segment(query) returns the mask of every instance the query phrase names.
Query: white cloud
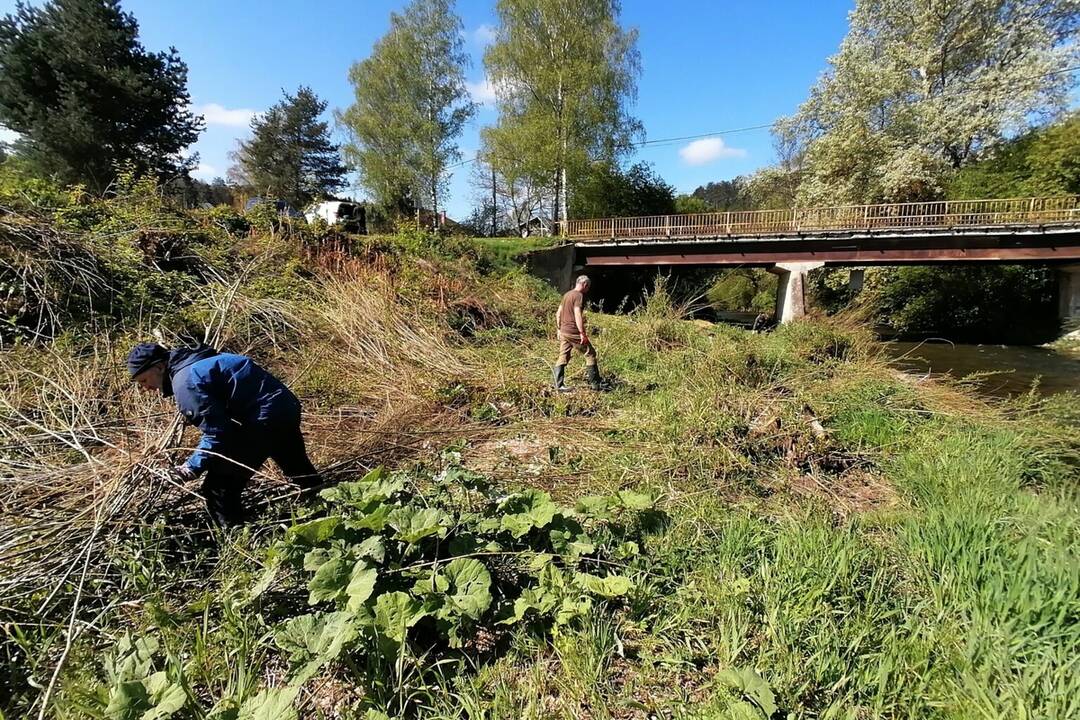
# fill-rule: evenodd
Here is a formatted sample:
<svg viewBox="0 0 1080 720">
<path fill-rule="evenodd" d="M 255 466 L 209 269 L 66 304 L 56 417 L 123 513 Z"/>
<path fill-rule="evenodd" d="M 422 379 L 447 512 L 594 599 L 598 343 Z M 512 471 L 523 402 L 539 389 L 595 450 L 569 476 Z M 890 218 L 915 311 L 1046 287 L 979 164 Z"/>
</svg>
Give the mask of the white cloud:
<svg viewBox="0 0 1080 720">
<path fill-rule="evenodd" d="M 745 149 L 727 147 L 721 138 L 706 138 L 693 141 L 679 150 L 680 157 L 689 165 L 704 165 L 723 158 L 744 157 L 748 154 Z"/>
<path fill-rule="evenodd" d="M 479 46 L 485 46 L 492 43 L 496 38 L 496 28 L 488 24 L 482 24 L 471 33 L 472 38 Z"/>
<path fill-rule="evenodd" d="M 482 105 L 490 106 L 494 106 L 497 100 L 495 88 L 487 77 L 476 83 L 466 82 L 466 88 L 473 101 Z"/>
<path fill-rule="evenodd" d="M 247 127 L 255 116 L 259 114 L 257 110 L 247 109 L 228 109 L 216 103 L 210 103 L 199 106 L 192 107 L 194 113 L 203 116 L 208 125 L 220 125 L 236 127 Z"/>
<path fill-rule="evenodd" d="M 209 164 L 200 162 L 192 172 L 192 175 L 198 178 L 206 180 L 211 180 L 220 175 L 219 171 L 213 166 Z"/>
</svg>

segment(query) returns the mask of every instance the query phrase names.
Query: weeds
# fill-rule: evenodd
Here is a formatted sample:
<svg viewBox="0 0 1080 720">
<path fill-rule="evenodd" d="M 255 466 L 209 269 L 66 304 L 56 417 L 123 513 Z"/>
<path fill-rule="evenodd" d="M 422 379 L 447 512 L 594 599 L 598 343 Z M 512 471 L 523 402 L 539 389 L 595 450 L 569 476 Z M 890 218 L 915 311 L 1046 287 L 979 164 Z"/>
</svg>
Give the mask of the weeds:
<svg viewBox="0 0 1080 720">
<path fill-rule="evenodd" d="M 148 196 L 105 203 L 38 190 L 2 219 L 11 227 L 44 228 L 90 252 L 108 286 L 115 270 L 159 274 L 128 300 L 154 289 L 176 306 L 143 305 L 88 322 L 85 295 L 50 276 L 50 309 L 22 315 L 20 340 L 0 353 L 0 475 L 3 639 L 0 657 L 3 711 L 18 717 L 343 717 L 489 718 L 1072 717 L 1080 712 L 1073 664 L 1080 646 L 1077 471 L 1080 453 L 1075 397 L 996 404 L 940 381 L 916 382 L 889 368 L 864 332 L 835 323 L 796 323 L 762 335 L 688 320 L 662 287 L 631 315 L 590 315 L 602 371 L 616 381 L 611 394 L 550 391 L 553 293 L 504 264 L 518 248 L 482 248 L 421 233 L 320 243 L 293 227 L 248 235 L 241 218 L 175 214 Z M 210 337 L 271 367 L 302 395 L 310 445 L 320 466 L 340 484 L 319 502 L 296 502 L 267 472 L 249 492 L 265 505 L 260 521 L 236 533 L 210 533 L 191 489 L 168 484 L 156 469 L 192 440 L 170 436 L 170 408 L 131 393 L 117 367 L 125 349 L 165 318 L 170 340 Z M 13 251 L 30 273 L 45 267 L 24 244 Z M 439 456 L 448 446 L 459 454 L 447 468 Z M 663 515 L 644 510 L 646 493 Z"/>
</svg>

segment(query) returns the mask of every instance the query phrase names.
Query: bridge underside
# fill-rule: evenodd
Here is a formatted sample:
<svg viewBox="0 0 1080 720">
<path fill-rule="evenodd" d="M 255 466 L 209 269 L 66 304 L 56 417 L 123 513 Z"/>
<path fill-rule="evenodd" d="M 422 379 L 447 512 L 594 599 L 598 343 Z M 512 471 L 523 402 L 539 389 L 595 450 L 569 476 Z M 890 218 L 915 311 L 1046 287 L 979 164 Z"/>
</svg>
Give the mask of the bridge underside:
<svg viewBox="0 0 1080 720">
<path fill-rule="evenodd" d="M 1011 229 L 995 228 L 995 232 L 963 231 L 911 233 L 833 234 L 739 238 L 718 237 L 679 241 L 661 239 L 593 242 L 576 244 L 577 265 L 586 266 L 622 266 L 723 265 L 770 267 L 783 263 L 822 263 L 827 266 L 861 266 L 966 262 L 1022 263 L 1027 262 L 1075 262 L 1080 260 L 1080 228 Z"/>
<path fill-rule="evenodd" d="M 578 242 L 571 253 L 574 257 L 570 267 L 667 266 L 722 266 L 765 267 L 778 275 L 776 316 L 782 323 L 803 315 L 806 309 L 805 278 L 808 271 L 823 266 L 860 268 L 870 266 L 959 263 L 1041 263 L 1061 265 L 1061 315 L 1067 329 L 1080 322 L 1080 235 L 1080 227 L 1032 227 L 1028 226 L 895 232 L 831 233 L 746 237 L 703 237 L 690 240 L 658 238 Z"/>
</svg>

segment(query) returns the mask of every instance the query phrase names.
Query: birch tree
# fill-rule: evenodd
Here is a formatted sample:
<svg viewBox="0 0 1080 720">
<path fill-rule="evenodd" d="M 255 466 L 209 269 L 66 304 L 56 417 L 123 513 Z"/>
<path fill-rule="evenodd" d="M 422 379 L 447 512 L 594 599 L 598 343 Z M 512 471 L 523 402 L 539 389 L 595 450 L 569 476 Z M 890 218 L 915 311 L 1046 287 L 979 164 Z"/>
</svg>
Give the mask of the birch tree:
<svg viewBox="0 0 1080 720">
<path fill-rule="evenodd" d="M 846 38 L 797 114 L 778 123 L 778 136 L 799 138 L 803 175 L 799 193 L 800 204 L 915 200 L 939 197 L 948 175 L 1030 124 L 1046 121 L 1063 112 L 1074 80 L 1067 68 L 1077 63 L 1076 33 L 1080 11 L 1079 0 L 857 0 Z"/>
<path fill-rule="evenodd" d="M 351 137 L 343 149 L 346 161 L 359 172 L 361 183 L 382 207 L 401 211 L 425 205 L 437 217 L 448 179 L 448 166 L 461 158 L 456 140 L 475 111 L 465 86 L 465 69 L 469 60 L 463 48 L 462 23 L 454 12 L 452 0 L 413 0 L 401 14 L 391 13 L 391 28 L 376 44 L 371 55 L 351 68 L 349 75 L 356 101 L 337 117 Z"/>
<path fill-rule="evenodd" d="M 530 178 L 530 184 L 551 186 L 554 221 L 567 218 L 568 196 L 577 174 L 595 160 L 614 160 L 627 151 L 642 132 L 640 123 L 630 115 L 628 107 L 636 98 L 640 59 L 636 46 L 637 31 L 619 26 L 619 0 L 499 0 L 496 7 L 499 23 L 495 41 L 485 54 L 485 67 L 497 94 L 500 117 L 498 124 L 484 131 L 484 144 L 497 150 L 491 153 L 492 163 L 513 163 Z"/>
</svg>

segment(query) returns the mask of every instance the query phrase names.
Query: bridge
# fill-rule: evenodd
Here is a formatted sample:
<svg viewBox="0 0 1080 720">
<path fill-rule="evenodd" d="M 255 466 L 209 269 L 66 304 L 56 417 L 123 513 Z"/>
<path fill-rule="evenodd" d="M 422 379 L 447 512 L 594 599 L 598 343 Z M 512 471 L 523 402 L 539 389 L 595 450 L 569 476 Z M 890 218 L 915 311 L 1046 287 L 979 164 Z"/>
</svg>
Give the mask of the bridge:
<svg viewBox="0 0 1080 720">
<path fill-rule="evenodd" d="M 852 280 L 861 283 L 861 268 L 879 265 L 954 263 L 1041 263 L 1061 266 L 1061 312 L 1063 319 L 1080 319 L 1080 217 L 1080 215 L 1080 196 L 906 203 L 573 220 L 562 222 L 560 232 L 573 250 L 568 269 L 620 266 L 762 266 L 778 274 L 777 317 L 784 322 L 805 313 L 805 273 L 824 266 L 853 267 Z"/>
</svg>

